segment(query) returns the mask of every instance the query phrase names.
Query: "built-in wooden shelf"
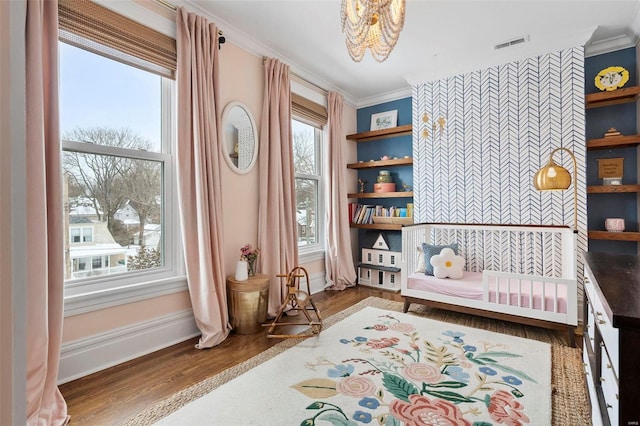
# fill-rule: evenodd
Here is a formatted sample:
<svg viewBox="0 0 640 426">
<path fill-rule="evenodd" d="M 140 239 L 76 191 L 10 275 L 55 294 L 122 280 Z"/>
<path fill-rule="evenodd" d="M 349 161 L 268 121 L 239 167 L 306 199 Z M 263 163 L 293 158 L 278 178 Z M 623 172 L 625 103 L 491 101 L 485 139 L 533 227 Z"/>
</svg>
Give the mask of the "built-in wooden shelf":
<svg viewBox="0 0 640 426">
<path fill-rule="evenodd" d="M 368 229 L 383 230 L 401 230 L 403 225 L 399 224 L 359 224 L 351 223 L 350 226 L 352 228 Z"/>
<path fill-rule="evenodd" d="M 394 192 L 372 193 L 352 193 L 347 195 L 348 198 L 409 198 L 413 197 L 413 191 L 408 191 L 406 192 Z"/>
<path fill-rule="evenodd" d="M 633 241 L 640 242 L 640 232 L 614 232 L 595 230 L 588 230 L 588 238 L 591 239 L 605 240 L 628 241 Z"/>
<path fill-rule="evenodd" d="M 411 135 L 412 131 L 412 124 L 385 129 L 365 132 L 356 133 L 356 134 L 347 135 L 346 139 L 356 142 L 367 142 L 375 140 L 387 138 L 407 135 Z"/>
<path fill-rule="evenodd" d="M 640 93 L 640 86 L 633 86 L 625 88 L 618 89 L 611 91 L 607 91 L 598 93 L 588 94 L 585 97 L 585 105 L 586 109 L 605 106 L 627 103 L 637 100 Z"/>
<path fill-rule="evenodd" d="M 621 148 L 632 147 L 640 145 L 640 135 L 630 135 L 628 136 L 613 136 L 596 139 L 587 140 L 587 150 L 597 150 L 602 149 Z"/>
<path fill-rule="evenodd" d="M 412 135 L 412 124 L 392 128 L 358 133 L 349 135 L 346 138 L 351 141 L 356 142 L 366 142 L 388 138 L 408 135 Z M 399 159 L 368 161 L 347 164 L 347 168 L 352 169 L 365 169 L 409 165 L 413 165 L 413 158 L 399 158 Z M 413 191 L 404 191 L 402 192 L 368 193 L 355 193 L 347 194 L 347 198 L 364 199 L 399 198 L 413 198 Z M 401 230 L 403 225 L 399 224 L 385 223 L 361 224 L 351 223 L 349 227 L 353 228 L 377 230 L 388 230 L 397 231 Z"/>
<path fill-rule="evenodd" d="M 406 165 L 413 165 L 413 158 L 399 158 L 401 159 L 396 159 L 373 161 L 366 161 L 355 163 L 347 164 L 347 168 L 354 169 L 360 169 L 373 168 L 386 167 Z"/>
<path fill-rule="evenodd" d="M 603 185 L 587 186 L 587 193 L 634 193 L 640 192 L 640 185 L 635 184 L 633 185 Z"/>
</svg>

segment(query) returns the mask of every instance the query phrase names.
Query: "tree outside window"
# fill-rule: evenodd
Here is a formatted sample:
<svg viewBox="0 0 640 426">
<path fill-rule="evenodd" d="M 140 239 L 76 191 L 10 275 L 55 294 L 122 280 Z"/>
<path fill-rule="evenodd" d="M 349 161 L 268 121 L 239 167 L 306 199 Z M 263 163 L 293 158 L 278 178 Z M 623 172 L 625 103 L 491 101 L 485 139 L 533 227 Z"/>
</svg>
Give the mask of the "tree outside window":
<svg viewBox="0 0 640 426">
<path fill-rule="evenodd" d="M 320 129 L 294 119 L 292 122 L 293 144 L 295 176 L 296 208 L 297 232 L 297 239 L 299 247 L 308 247 L 320 244 L 319 233 L 322 218 L 319 213 L 321 180 L 320 145 L 321 133 Z"/>
</svg>

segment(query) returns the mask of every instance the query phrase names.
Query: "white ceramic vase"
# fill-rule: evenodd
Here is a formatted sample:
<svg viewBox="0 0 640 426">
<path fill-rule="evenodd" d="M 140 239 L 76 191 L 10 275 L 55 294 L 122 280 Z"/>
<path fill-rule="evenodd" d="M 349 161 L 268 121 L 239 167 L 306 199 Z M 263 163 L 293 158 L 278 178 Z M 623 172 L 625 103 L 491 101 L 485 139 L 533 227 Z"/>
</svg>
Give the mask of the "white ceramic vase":
<svg viewBox="0 0 640 426">
<path fill-rule="evenodd" d="M 247 262 L 243 260 L 239 260 L 236 265 L 235 278 L 236 281 L 246 281 L 248 278 L 248 266 Z"/>
</svg>

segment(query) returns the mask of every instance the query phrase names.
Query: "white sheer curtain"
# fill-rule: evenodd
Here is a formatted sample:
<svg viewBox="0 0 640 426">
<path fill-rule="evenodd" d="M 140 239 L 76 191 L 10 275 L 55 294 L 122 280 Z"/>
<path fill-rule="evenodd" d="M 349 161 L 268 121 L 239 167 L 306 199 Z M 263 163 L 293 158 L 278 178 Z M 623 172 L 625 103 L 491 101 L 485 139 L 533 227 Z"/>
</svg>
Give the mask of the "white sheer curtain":
<svg viewBox="0 0 640 426">
<path fill-rule="evenodd" d="M 289 67 L 276 59 L 266 58 L 264 64 L 265 86 L 260 136 L 260 190 L 258 244 L 261 249 L 261 270 L 272 277 L 270 287 L 268 312 L 269 316 L 275 316 L 284 298 L 286 289 L 274 275 L 281 273 L 287 273 L 298 264 L 298 249 L 296 240 L 295 175 L 293 160 L 293 148 L 291 128 L 291 101 Z"/>
<path fill-rule="evenodd" d="M 59 366 L 63 316 L 64 252 L 64 218 L 62 192 L 61 150 L 59 131 L 58 92 L 58 1 L 38 0 L 28 0 L 27 5 L 26 28 L 26 136 L 27 216 L 26 252 L 32 260 L 27 271 L 26 291 L 27 297 L 27 425 L 61 425 L 68 421 L 66 404 L 56 385 Z"/>
<path fill-rule="evenodd" d="M 327 251 L 325 257 L 325 264 L 327 280 L 331 285 L 328 289 L 339 290 L 354 286 L 356 282 L 356 274 L 351 251 L 350 234 L 348 211 L 348 203 L 345 179 L 346 164 L 343 159 L 343 147 L 345 139 L 343 133 L 342 116 L 344 101 L 343 96 L 331 90 L 328 94 L 328 120 L 327 124 L 329 136 L 328 149 L 328 191 L 326 207 L 327 239 Z"/>
<path fill-rule="evenodd" d="M 177 58 L 178 116 L 177 170 L 180 217 L 189 290 L 196 323 L 202 334 L 196 348 L 201 349 L 212 347 L 226 339 L 230 330 L 226 297 L 226 281 L 223 264 L 223 239 L 221 201 L 221 175 L 220 120 L 217 95 L 219 86 L 218 45 L 218 28 L 204 18 L 192 13 L 187 13 L 183 7 L 177 9 Z"/>
</svg>

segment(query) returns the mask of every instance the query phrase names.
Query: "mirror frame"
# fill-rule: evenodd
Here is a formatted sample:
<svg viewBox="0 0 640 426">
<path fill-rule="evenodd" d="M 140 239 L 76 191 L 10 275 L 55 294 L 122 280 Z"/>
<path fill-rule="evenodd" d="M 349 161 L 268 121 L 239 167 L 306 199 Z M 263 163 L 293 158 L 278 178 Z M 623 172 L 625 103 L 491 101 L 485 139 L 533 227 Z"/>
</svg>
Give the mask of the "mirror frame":
<svg viewBox="0 0 640 426">
<path fill-rule="evenodd" d="M 224 108 L 221 120 L 222 132 L 222 150 L 224 158 L 231 170 L 240 175 L 249 173 L 252 169 L 256 162 L 258 154 L 258 137 L 256 125 L 253 117 L 247 106 L 240 102 L 236 101 L 231 101 Z M 244 169 L 240 169 L 233 161 L 231 156 L 234 152 L 234 141 L 229 141 L 225 129 L 226 129 L 226 125 L 232 110 L 237 107 L 241 108 L 248 117 L 254 134 L 254 151 L 249 165 Z"/>
</svg>

